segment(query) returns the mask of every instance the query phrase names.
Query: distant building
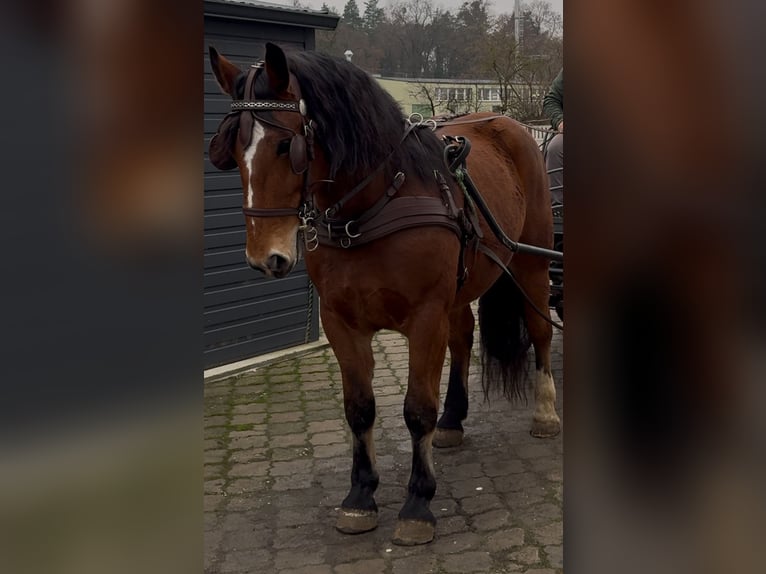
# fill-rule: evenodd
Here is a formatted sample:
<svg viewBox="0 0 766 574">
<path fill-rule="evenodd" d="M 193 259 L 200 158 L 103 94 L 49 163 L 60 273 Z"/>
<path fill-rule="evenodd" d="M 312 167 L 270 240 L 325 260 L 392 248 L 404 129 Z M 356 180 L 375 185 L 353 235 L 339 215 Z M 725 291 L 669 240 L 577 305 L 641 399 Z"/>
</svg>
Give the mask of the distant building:
<svg viewBox="0 0 766 574">
<path fill-rule="evenodd" d="M 382 77 L 375 75 L 376 80 L 400 105 L 406 115 L 418 113 L 427 118 L 433 115 L 465 113 L 466 112 L 491 112 L 502 113 L 504 100 L 506 98 L 507 109 L 514 109 L 514 103 L 519 100 L 525 100 L 530 97 L 529 86 L 522 84 L 513 84 L 509 94 L 504 98 L 502 85 L 489 80 L 451 79 L 422 79 Z M 533 87 L 533 97 L 538 97 L 544 87 Z"/>
</svg>

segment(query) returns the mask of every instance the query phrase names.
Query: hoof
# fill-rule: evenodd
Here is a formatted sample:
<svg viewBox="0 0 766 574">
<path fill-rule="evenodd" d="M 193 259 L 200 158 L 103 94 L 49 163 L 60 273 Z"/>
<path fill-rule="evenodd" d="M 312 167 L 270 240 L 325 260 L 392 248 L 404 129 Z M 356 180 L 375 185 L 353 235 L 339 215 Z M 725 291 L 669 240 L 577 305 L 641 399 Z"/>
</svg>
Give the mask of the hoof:
<svg viewBox="0 0 766 574">
<path fill-rule="evenodd" d="M 341 532 L 347 534 L 357 534 L 370 531 L 377 528 L 378 514 L 374 511 L 340 508 L 336 523 L 336 529 Z"/>
<path fill-rule="evenodd" d="M 543 421 L 533 420 L 532 426 L 530 432 L 531 435 L 536 438 L 551 438 L 557 436 L 560 432 L 561 427 L 559 420 L 551 420 Z"/>
<path fill-rule="evenodd" d="M 439 448 L 445 448 L 458 446 L 462 444 L 464 434 L 462 430 L 456 429 L 446 429 L 437 427 L 432 440 L 432 446 Z"/>
<path fill-rule="evenodd" d="M 403 546 L 412 546 L 424 544 L 431 542 L 434 538 L 435 526 L 433 523 L 419 520 L 399 520 L 392 540 L 392 543 Z"/>
</svg>

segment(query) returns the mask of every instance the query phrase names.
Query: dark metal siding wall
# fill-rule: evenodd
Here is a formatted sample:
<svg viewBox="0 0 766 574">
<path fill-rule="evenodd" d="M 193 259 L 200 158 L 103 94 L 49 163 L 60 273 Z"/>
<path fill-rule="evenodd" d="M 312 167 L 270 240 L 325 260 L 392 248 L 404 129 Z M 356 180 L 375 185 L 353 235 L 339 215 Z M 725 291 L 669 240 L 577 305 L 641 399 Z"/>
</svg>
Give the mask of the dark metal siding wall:
<svg viewBox="0 0 766 574">
<path fill-rule="evenodd" d="M 211 71 L 207 49 L 210 44 L 232 61 L 244 68 L 263 55 L 265 41 L 273 41 L 281 45 L 309 49 L 314 48 L 314 29 L 205 17 L 205 102 L 204 133 L 205 164 L 204 305 L 205 367 L 212 367 L 318 339 L 318 304 L 302 261 L 287 278 L 279 280 L 267 279 L 248 267 L 244 258 L 245 233 L 244 220 L 241 210 L 243 195 L 239 173 L 235 170 L 227 172 L 217 171 L 207 159 L 208 143 L 223 116 L 229 111 L 230 98 L 221 92 Z"/>
</svg>

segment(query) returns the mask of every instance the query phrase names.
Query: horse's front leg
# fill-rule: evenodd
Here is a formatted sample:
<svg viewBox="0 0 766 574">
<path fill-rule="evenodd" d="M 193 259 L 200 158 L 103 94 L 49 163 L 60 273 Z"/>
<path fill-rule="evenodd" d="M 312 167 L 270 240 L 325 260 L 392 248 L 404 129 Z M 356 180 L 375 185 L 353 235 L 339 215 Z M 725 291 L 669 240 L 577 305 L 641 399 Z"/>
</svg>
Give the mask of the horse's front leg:
<svg viewBox="0 0 766 574">
<path fill-rule="evenodd" d="M 404 417 L 411 436 L 413 450 L 411 475 L 408 486 L 408 496 L 399 514 L 399 518 L 393 539 L 394 543 L 402 545 L 425 544 L 433 539 L 436 520 L 430 509 L 430 503 L 436 491 L 436 484 L 432 456 L 432 441 L 436 426 L 439 403 L 439 383 L 447 346 L 449 327 L 446 310 L 435 309 L 430 312 L 421 312 L 412 323 L 412 327 L 405 333 L 409 340 L 409 375 L 404 407 Z"/>
<path fill-rule="evenodd" d="M 341 505 L 335 527 L 343 533 L 354 534 L 372 530 L 377 527 L 378 509 L 373 495 L 378 486 L 379 478 L 376 468 L 373 429 L 376 411 L 372 385 L 374 362 L 371 343 L 373 333 L 361 332 L 351 328 L 337 315 L 323 306 L 321 314 L 324 328 L 340 366 L 343 386 L 345 414 L 353 435 L 353 460 L 351 476 L 351 489 Z"/>
</svg>

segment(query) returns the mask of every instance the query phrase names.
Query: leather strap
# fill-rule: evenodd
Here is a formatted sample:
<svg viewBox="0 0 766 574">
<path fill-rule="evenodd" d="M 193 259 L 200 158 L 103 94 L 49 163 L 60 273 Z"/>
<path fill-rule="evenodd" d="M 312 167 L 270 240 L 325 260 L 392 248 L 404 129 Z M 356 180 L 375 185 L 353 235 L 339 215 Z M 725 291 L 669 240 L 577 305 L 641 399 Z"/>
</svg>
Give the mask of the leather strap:
<svg viewBox="0 0 766 574">
<path fill-rule="evenodd" d="M 346 248 L 365 244 L 379 239 L 397 231 L 409 228 L 426 225 L 435 225 L 445 227 L 451 230 L 461 239 L 462 231 L 456 220 L 449 210 L 439 198 L 415 196 L 398 198 L 392 200 L 374 216 L 361 225 L 356 230 L 357 237 L 351 237 L 347 234 L 331 236 L 326 226 L 320 224 L 316 227 L 320 244 L 331 246 L 338 246 Z"/>
</svg>

